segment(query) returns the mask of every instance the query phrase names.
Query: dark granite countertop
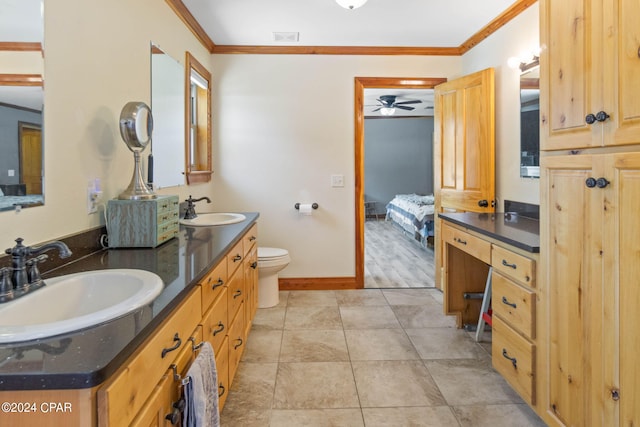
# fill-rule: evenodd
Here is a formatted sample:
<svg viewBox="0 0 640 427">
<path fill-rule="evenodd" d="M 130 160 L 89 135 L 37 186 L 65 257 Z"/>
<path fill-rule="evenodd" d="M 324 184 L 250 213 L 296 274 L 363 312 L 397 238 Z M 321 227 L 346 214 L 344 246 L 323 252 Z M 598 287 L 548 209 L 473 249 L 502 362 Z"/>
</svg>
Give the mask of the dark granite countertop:
<svg viewBox="0 0 640 427">
<path fill-rule="evenodd" d="M 152 303 L 130 314 L 90 328 L 50 338 L 10 344 L 0 344 L 0 390 L 75 389 L 89 388 L 101 384 L 123 363 L 185 297 L 196 284 L 241 238 L 257 220 L 259 213 L 246 213 L 246 220 L 236 224 L 211 227 L 186 227 L 181 225 L 179 236 L 154 249 L 113 249 L 100 251 L 55 270 L 55 276 L 100 269 L 135 268 L 154 272 L 163 279 L 164 289 Z"/>
<path fill-rule="evenodd" d="M 467 212 L 463 213 L 441 213 L 437 215 L 444 220 L 467 228 L 500 241 L 532 253 L 539 253 L 540 249 L 539 226 L 539 221 L 522 216 L 510 213 L 478 213 Z"/>
</svg>

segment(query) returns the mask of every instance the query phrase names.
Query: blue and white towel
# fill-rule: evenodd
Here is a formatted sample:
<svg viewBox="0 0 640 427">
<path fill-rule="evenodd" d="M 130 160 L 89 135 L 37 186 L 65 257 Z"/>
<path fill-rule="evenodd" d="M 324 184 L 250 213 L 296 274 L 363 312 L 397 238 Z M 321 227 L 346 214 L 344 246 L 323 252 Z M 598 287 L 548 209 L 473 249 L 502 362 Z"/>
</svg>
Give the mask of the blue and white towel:
<svg viewBox="0 0 640 427">
<path fill-rule="evenodd" d="M 220 423 L 218 411 L 218 383 L 214 352 L 210 342 L 205 342 L 201 349 L 199 354 L 187 372 L 188 382 L 184 387 L 186 405 L 184 413 L 183 425 L 189 427 L 219 427 Z"/>
</svg>

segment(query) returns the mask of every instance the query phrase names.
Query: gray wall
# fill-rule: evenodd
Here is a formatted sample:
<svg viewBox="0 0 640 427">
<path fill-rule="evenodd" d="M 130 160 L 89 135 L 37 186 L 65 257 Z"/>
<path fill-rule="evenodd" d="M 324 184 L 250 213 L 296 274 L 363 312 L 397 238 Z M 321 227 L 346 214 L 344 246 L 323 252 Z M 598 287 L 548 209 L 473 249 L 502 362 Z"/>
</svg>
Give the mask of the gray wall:
<svg viewBox="0 0 640 427">
<path fill-rule="evenodd" d="M 18 122 L 24 122 L 34 124 L 42 124 L 42 116 L 40 113 L 23 110 L 0 105 L 0 184 L 18 184 L 20 175 L 19 166 L 19 135 Z M 16 174 L 12 177 L 8 176 L 8 169 L 14 170 Z"/>
<path fill-rule="evenodd" d="M 376 213 L 384 213 L 386 204 L 397 194 L 403 193 L 432 194 L 433 190 L 433 117 L 422 117 L 418 118 L 365 119 L 365 154 L 365 201 L 376 201 Z"/>
</svg>

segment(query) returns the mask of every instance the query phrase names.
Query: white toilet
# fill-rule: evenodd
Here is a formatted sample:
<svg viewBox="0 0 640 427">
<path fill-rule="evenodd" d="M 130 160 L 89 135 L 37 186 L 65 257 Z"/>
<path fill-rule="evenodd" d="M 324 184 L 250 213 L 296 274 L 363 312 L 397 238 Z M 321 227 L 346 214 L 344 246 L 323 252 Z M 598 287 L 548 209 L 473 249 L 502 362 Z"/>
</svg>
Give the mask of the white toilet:
<svg viewBox="0 0 640 427">
<path fill-rule="evenodd" d="M 290 261 L 289 253 L 285 249 L 266 247 L 258 247 L 258 272 L 259 276 L 258 285 L 258 308 L 267 308 L 275 306 L 279 303 L 279 296 L 278 273 L 288 265 Z"/>
</svg>

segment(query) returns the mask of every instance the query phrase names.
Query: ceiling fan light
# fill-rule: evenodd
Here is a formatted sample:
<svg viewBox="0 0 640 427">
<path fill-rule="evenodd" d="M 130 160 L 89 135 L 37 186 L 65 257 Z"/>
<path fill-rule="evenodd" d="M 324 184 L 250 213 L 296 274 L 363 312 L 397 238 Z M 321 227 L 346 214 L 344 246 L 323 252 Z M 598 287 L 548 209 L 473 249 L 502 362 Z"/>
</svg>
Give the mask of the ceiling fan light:
<svg viewBox="0 0 640 427">
<path fill-rule="evenodd" d="M 395 108 L 391 107 L 382 107 L 380 110 L 381 115 L 385 116 L 389 116 L 394 115 L 395 111 Z"/>
<path fill-rule="evenodd" d="M 344 8 L 353 10 L 362 6 L 366 3 L 367 0 L 336 0 L 336 4 L 337 3 Z"/>
</svg>

